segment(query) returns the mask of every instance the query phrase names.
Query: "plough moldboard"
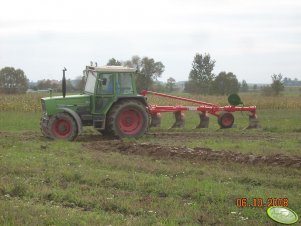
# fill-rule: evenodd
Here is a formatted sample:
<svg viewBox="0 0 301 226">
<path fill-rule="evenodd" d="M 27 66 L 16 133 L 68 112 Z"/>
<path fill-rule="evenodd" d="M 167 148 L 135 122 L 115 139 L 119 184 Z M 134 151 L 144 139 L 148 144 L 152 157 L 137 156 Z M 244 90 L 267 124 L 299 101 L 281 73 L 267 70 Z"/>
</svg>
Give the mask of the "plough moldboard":
<svg viewBox="0 0 301 226">
<path fill-rule="evenodd" d="M 256 111 L 256 106 L 242 106 L 241 107 L 242 103 L 238 95 L 234 94 L 230 95 L 228 99 L 230 105 L 225 106 L 221 106 L 214 104 L 205 102 L 182 97 L 174 96 L 162 93 L 145 90 L 141 92 L 141 95 L 145 96 L 149 94 L 161 97 L 173 99 L 191 103 L 198 105 L 196 106 L 169 106 L 149 105 L 148 110 L 151 116 L 151 127 L 159 127 L 161 123 L 161 113 L 168 112 L 173 112 L 175 117 L 175 122 L 171 128 L 183 128 L 185 125 L 185 116 L 184 111 L 195 111 L 199 112 L 200 123 L 195 128 L 208 128 L 209 124 L 209 115 L 216 116 L 220 128 L 231 128 L 234 123 L 234 117 L 232 113 L 237 112 L 249 112 L 249 124 L 247 128 L 259 128 L 260 126 L 257 118 Z"/>
</svg>

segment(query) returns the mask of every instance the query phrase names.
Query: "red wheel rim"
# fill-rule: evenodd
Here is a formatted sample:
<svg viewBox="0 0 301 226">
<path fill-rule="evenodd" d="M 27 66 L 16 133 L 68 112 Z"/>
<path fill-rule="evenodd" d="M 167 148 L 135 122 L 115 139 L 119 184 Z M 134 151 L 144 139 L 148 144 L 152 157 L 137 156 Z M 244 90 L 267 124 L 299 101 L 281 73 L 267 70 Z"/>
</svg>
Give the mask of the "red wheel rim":
<svg viewBox="0 0 301 226">
<path fill-rule="evenodd" d="M 68 136 L 71 132 L 72 130 L 72 126 L 70 121 L 66 119 L 59 118 L 54 121 L 52 128 L 52 133 L 58 138 L 64 138 Z"/>
<path fill-rule="evenodd" d="M 234 117 L 233 119 L 233 116 L 231 114 L 227 114 L 222 117 L 222 122 L 223 126 L 228 127 L 232 125 Z"/>
<path fill-rule="evenodd" d="M 137 134 L 141 130 L 143 123 L 143 118 L 140 112 L 132 109 L 130 110 L 125 110 L 121 112 L 118 118 L 118 121 L 119 127 L 122 132 L 123 133 L 129 135 Z"/>
</svg>

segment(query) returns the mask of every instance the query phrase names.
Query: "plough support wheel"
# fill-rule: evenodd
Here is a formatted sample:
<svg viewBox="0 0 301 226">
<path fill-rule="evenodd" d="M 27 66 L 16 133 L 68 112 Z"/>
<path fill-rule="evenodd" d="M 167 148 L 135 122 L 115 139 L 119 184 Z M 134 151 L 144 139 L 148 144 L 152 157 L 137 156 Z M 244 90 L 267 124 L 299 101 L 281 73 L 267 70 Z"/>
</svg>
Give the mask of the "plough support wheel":
<svg viewBox="0 0 301 226">
<path fill-rule="evenodd" d="M 218 124 L 219 124 L 221 128 L 231 128 L 233 126 L 234 122 L 234 118 L 233 114 L 232 114 L 228 112 L 222 112 L 218 117 Z"/>
</svg>

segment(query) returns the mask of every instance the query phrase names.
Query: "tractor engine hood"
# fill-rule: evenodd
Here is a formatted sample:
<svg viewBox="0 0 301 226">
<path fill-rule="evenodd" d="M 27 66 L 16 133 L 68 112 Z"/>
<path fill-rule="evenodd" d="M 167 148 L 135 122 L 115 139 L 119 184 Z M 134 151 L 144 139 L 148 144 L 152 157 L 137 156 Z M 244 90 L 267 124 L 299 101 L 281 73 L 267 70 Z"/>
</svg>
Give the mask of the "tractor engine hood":
<svg viewBox="0 0 301 226">
<path fill-rule="evenodd" d="M 65 98 L 62 96 L 58 96 L 41 98 L 42 105 L 42 109 L 43 113 L 48 115 L 49 116 L 50 116 L 57 113 L 62 111 L 63 108 L 67 108 L 72 110 L 76 112 L 81 111 L 90 111 L 91 95 L 83 94 L 79 95 L 70 95 L 65 97 Z"/>
</svg>

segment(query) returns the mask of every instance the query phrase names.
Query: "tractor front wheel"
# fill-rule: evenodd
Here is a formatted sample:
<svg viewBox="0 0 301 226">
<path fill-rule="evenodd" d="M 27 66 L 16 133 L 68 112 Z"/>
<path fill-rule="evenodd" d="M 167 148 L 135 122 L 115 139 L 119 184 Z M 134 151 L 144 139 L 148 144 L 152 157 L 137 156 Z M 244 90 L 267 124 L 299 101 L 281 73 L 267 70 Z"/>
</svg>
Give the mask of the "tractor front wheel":
<svg viewBox="0 0 301 226">
<path fill-rule="evenodd" d="M 110 134 L 119 138 L 126 137 L 138 137 L 143 135 L 146 131 L 148 127 L 149 118 L 146 109 L 145 105 L 140 102 L 136 100 L 124 100 L 114 105 L 108 114 L 107 119 L 107 130 Z"/>
<path fill-rule="evenodd" d="M 233 114 L 232 114 L 228 112 L 222 112 L 218 117 L 218 124 L 219 124 L 221 128 L 231 128 L 233 126 L 234 122 L 234 118 Z"/>
<path fill-rule="evenodd" d="M 78 130 L 77 125 L 73 117 L 66 113 L 59 113 L 55 115 L 54 115 L 49 119 L 48 128 L 49 133 L 51 138 L 56 139 L 69 140 L 73 140 L 77 137 L 78 133 Z"/>
<path fill-rule="evenodd" d="M 42 116 L 40 120 L 40 129 L 43 135 L 44 136 L 48 138 L 50 137 L 50 135 L 48 129 L 48 119 L 43 116 Z"/>
</svg>

